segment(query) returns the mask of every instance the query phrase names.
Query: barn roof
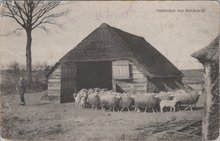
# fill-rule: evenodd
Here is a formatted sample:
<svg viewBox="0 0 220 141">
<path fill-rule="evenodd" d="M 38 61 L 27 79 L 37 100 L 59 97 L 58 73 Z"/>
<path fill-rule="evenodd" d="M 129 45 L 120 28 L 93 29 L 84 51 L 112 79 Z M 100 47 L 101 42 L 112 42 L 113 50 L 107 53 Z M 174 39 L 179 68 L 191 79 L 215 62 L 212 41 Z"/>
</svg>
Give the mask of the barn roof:
<svg viewBox="0 0 220 141">
<path fill-rule="evenodd" d="M 107 24 L 103 23 L 83 40 L 74 48 L 70 51 L 63 57 L 59 60 L 59 64 L 60 63 L 68 61 L 78 62 L 101 61 L 105 61 L 124 60 L 122 59 L 130 60 L 138 67 L 139 67 L 143 74 L 150 77 L 178 77 L 182 76 L 182 72 L 176 68 L 173 64 L 142 37 L 137 36 L 123 31 L 114 27 L 112 27 Z"/>
<path fill-rule="evenodd" d="M 194 57 L 198 59 L 201 63 L 206 63 L 204 62 L 209 61 L 218 62 L 219 60 L 219 36 L 217 36 L 209 45 L 204 48 L 203 48 L 196 52 L 192 54 L 192 57 Z"/>
</svg>

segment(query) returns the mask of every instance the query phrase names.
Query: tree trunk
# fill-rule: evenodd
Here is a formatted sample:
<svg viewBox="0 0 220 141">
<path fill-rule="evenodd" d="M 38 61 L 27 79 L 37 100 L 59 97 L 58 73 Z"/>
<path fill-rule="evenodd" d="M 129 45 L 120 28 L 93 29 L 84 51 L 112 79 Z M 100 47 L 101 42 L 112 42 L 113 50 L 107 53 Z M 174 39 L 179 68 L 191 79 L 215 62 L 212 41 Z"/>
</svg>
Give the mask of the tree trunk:
<svg viewBox="0 0 220 141">
<path fill-rule="evenodd" d="M 27 29 L 26 32 L 27 37 L 26 52 L 26 61 L 27 75 L 27 82 L 29 83 L 26 83 L 30 86 L 32 82 L 32 63 L 31 50 L 32 38 L 31 33 L 32 31 Z"/>
<path fill-rule="evenodd" d="M 205 141 L 210 140 L 214 140 L 218 137 L 219 133 L 219 71 L 219 67 L 217 63 L 207 62 L 204 65 L 205 69 L 205 73 L 204 75 L 205 81 L 205 85 L 206 95 L 204 107 L 204 113 L 202 127 L 202 140 Z"/>
</svg>

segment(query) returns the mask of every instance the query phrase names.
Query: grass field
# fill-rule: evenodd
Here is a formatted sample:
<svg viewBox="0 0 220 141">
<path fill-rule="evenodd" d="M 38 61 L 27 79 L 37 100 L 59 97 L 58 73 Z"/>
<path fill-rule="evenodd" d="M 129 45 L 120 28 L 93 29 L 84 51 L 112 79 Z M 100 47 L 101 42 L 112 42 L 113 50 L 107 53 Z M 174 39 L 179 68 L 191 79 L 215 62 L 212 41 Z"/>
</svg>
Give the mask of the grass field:
<svg viewBox="0 0 220 141">
<path fill-rule="evenodd" d="M 27 104 L 26 106 L 19 106 L 19 95 L 12 92 L 6 95 L 1 95 L 1 133 L 2 137 L 12 140 L 35 140 L 39 141 L 50 140 L 67 141 L 72 140 L 85 141 L 89 140 L 94 141 L 103 141 L 140 140 L 153 141 L 157 138 L 165 138 L 168 132 L 166 130 L 154 133 L 150 133 L 150 131 L 139 129 L 142 127 L 156 125 L 159 129 L 159 125 L 170 121 L 181 122 L 179 121 L 202 120 L 204 98 L 204 94 L 201 95 L 197 104 L 198 108 L 193 111 L 186 111 L 168 112 L 162 113 L 158 112 L 154 114 L 152 113 L 125 112 L 103 112 L 100 110 L 96 111 L 91 109 L 81 109 L 74 106 L 74 103 L 67 103 L 63 104 L 55 103 L 46 103 L 48 102 L 41 99 L 45 92 L 35 92 L 27 93 L 25 96 Z M 194 83 L 188 83 L 189 85 L 193 84 L 195 88 L 200 85 L 197 81 L 200 77 L 194 72 L 186 72 L 190 74 L 185 78 L 186 82 L 196 82 Z M 19 78 L 7 73 L 2 80 L 1 85 L 7 84 L 9 88 L 11 82 L 16 82 L 14 78 Z M 192 138 L 189 140 L 200 140 L 200 138 Z M 183 137 L 175 136 L 175 138 L 184 139 Z M 196 74 L 197 79 L 193 78 Z"/>
<path fill-rule="evenodd" d="M 154 114 L 152 113 L 125 112 L 103 112 L 100 110 L 96 111 L 91 109 L 81 109 L 74 106 L 74 103 L 58 104 L 60 103 L 52 103 L 50 104 L 42 103 L 41 99 L 42 93 L 37 93 L 33 94 L 26 94 L 27 106 L 19 106 L 19 99 L 18 94 L 10 104 L 8 108 L 1 107 L 2 124 L 1 126 L 3 127 L 1 132 L 2 136 L 8 139 L 31 140 L 77 140 L 81 141 L 92 140 L 107 140 L 111 141 L 128 140 L 155 140 L 155 137 L 159 137 L 163 138 L 166 133 L 166 131 L 151 135 L 147 136 L 143 135 L 141 130 L 137 130 L 137 128 L 151 124 L 155 124 L 169 122 L 167 121 L 175 120 L 176 122 L 184 120 L 200 120 L 202 117 L 202 108 L 194 111 L 180 111 L 173 113 L 168 112 L 162 113 L 158 112 Z M 5 96 L 2 96 L 1 100 L 5 102 L 9 101 L 9 95 Z M 198 106 L 201 107 L 203 102 L 203 98 L 201 96 Z"/>
</svg>

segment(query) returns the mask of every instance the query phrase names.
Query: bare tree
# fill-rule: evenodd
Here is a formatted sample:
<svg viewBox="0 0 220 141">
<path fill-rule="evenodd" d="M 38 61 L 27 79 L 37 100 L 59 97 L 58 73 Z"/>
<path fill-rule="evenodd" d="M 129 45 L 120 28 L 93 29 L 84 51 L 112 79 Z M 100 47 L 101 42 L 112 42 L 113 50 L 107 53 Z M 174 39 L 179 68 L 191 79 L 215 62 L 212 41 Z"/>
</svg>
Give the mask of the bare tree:
<svg viewBox="0 0 220 141">
<path fill-rule="evenodd" d="M 2 7 L 0 14 L 2 16 L 8 17 L 12 19 L 18 24 L 20 25 L 20 28 L 15 29 L 18 30 L 22 30 L 22 29 L 26 31 L 26 36 L 27 40 L 26 45 L 26 67 L 28 74 L 28 79 L 29 85 L 32 81 L 32 59 L 31 55 L 32 37 L 32 31 L 37 28 L 43 29 L 45 32 L 46 30 L 45 24 L 49 24 L 58 25 L 55 21 L 55 19 L 67 13 L 67 11 L 65 11 L 53 13 L 50 11 L 52 10 L 60 4 L 60 1 L 54 1 L 34 0 L 26 0 L 20 1 L 5 0 L 1 3 Z"/>
</svg>

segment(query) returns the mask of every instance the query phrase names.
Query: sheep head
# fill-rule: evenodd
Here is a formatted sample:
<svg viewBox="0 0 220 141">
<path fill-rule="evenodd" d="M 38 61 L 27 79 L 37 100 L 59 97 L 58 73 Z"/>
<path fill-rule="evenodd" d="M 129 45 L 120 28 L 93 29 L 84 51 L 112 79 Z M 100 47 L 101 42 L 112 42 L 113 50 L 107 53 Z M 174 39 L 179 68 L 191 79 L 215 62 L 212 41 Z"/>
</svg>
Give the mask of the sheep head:
<svg viewBox="0 0 220 141">
<path fill-rule="evenodd" d="M 205 92 L 205 88 L 203 87 L 202 87 L 198 89 L 197 92 L 199 95 L 203 94 Z"/>
<path fill-rule="evenodd" d="M 177 98 L 173 98 L 174 101 L 178 102 L 181 101 Z"/>
<path fill-rule="evenodd" d="M 77 97 L 77 94 L 75 93 L 73 93 L 73 97 Z"/>
</svg>

